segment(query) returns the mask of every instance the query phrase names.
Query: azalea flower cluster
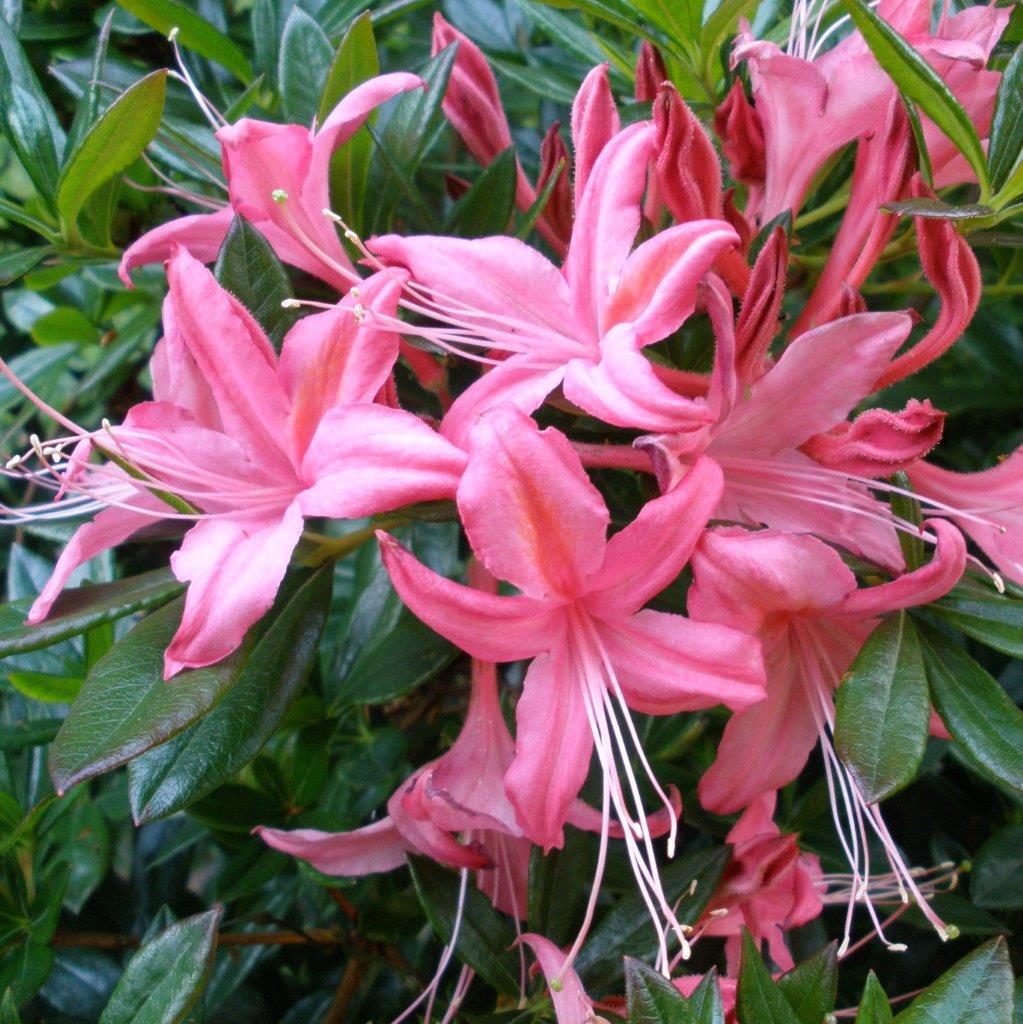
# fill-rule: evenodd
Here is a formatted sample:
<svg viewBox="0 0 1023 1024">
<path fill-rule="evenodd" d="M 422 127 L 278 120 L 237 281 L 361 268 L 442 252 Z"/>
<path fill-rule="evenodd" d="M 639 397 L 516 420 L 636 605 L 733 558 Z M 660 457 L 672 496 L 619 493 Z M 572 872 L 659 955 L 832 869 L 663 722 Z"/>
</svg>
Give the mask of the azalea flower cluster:
<svg viewBox="0 0 1023 1024">
<path fill-rule="evenodd" d="M 388 800 L 387 815 L 351 833 L 262 829 L 262 839 L 329 874 L 351 876 L 397 868 L 414 852 L 464 872 L 503 913 L 524 920 L 530 851 L 561 847 L 567 824 L 599 835 L 596 877 L 577 940 L 565 951 L 538 935 L 523 935 L 547 977 L 561 1021 L 588 1020 L 595 1011 L 571 969 L 594 915 L 609 843 L 623 843 L 658 938 L 657 966 L 690 992 L 697 979 L 679 973 L 695 940 L 724 937 L 731 976 L 745 927 L 782 971 L 793 965 L 783 932 L 815 918 L 827 901 L 847 901 L 844 952 L 858 902 L 887 943 L 871 894 L 893 890 L 916 902 L 943 938 L 953 930 L 935 914 L 882 817 L 832 748 L 836 687 L 883 615 L 936 600 L 972 568 L 1023 583 L 1023 453 L 974 475 L 952 473 L 925 460 L 941 439 L 944 414 L 921 395 L 899 411 L 855 409 L 943 354 L 959 338 L 981 299 L 978 261 L 951 221 L 916 219 L 919 262 L 940 303 L 933 321 L 915 329 L 914 313 L 871 311 L 859 291 L 897 229 L 882 203 L 932 194 L 917 170 L 913 135 L 898 91 L 855 31 L 835 43 L 812 6 L 800 0 L 785 49 L 742 30 L 731 54 L 739 75 L 712 122 L 731 188 L 711 135 L 671 84 L 654 48 L 642 47 L 635 96 L 650 114 L 623 127 L 605 65 L 587 75 L 572 106 L 571 150 L 552 125 L 535 182 L 518 166 L 515 201 L 524 212 L 541 204 L 535 245 L 504 235 L 475 239 L 391 234 L 362 240 L 330 210 L 330 158 L 383 102 L 424 85 L 414 74 L 387 73 L 358 86 L 316 127 L 244 119 L 218 128 L 229 201 L 220 210 L 181 217 L 146 234 L 123 254 L 123 281 L 142 264 L 165 262 L 168 292 L 151 368 L 153 399 L 134 406 L 120 423 L 87 430 L 36 399 L 67 433 L 8 466 L 52 485 L 71 512 L 95 515 L 72 536 L 28 620 L 41 623 L 76 567 L 163 519 L 187 528 L 170 566 L 188 588 L 182 621 L 165 655 L 165 677 L 225 659 L 270 607 L 310 520 L 363 518 L 428 502 L 452 502 L 472 552 L 465 583 L 439 576 L 385 531 L 376 535 L 393 587 L 413 613 L 472 658 L 472 693 L 461 734 L 448 751 L 416 771 Z M 722 705 L 732 713 L 697 797 L 709 812 L 735 814 L 732 864 L 698 922 L 680 921 L 659 872 L 682 827 L 680 794 L 657 779 L 631 714 L 674 716 Z M 932 23 L 929 1 L 881 0 L 877 10 L 938 72 L 985 137 L 1000 76 L 984 67 L 1010 11 L 981 5 Z M 207 270 L 237 215 L 259 230 L 281 260 L 336 290 L 338 299 L 296 320 L 277 353 L 259 323 Z M 790 324 L 784 318 L 790 244 L 782 214 L 795 219 L 822 167 L 848 143 L 856 146 L 849 200 L 824 266 Z M 486 166 L 513 144 L 494 76 L 481 50 L 438 15 L 433 48 L 458 47 L 442 109 L 470 154 Z M 818 744 L 851 876 L 838 888 L 773 820 L 776 792 L 796 778 Z M 645 478 L 648 498 L 635 519 L 616 530 L 596 480 L 603 469 L 628 470 Z M 971 181 L 969 167 L 934 124 L 922 123 L 937 188 Z M 661 343 L 693 328 L 713 336 L 713 367 L 704 373 L 671 365 Z M 446 409 L 435 423 L 403 409 L 393 370 L 401 359 Z M 544 423 L 550 410 L 612 427 L 623 443 L 589 443 Z M 510 731 L 496 665 L 527 663 Z M 684 613 L 647 607 L 688 566 L 692 576 Z M 598 807 L 579 799 L 595 755 L 603 783 Z M 461 361 L 479 371 L 452 401 L 448 368 Z M 927 514 L 923 526 L 900 517 L 890 498 L 915 498 Z M 926 559 L 907 565 L 903 537 L 925 541 Z M 888 864 L 880 875 L 868 852 L 879 841 Z"/>
</svg>

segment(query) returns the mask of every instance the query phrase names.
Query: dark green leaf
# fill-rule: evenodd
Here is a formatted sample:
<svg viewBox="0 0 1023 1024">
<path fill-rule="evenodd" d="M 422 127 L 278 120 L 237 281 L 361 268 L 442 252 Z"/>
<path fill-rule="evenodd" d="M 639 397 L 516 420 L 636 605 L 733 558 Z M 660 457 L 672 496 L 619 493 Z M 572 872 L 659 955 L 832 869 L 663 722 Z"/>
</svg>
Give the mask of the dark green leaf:
<svg viewBox="0 0 1023 1024">
<path fill-rule="evenodd" d="M 712 11 L 704 24 L 700 38 L 700 50 L 703 56 L 704 67 L 708 68 L 717 60 L 722 44 L 727 36 L 734 32 L 739 18 L 744 17 L 757 6 L 757 0 L 723 0 Z"/>
<path fill-rule="evenodd" d="M 218 906 L 209 912 L 173 924 L 144 946 L 132 957 L 99 1020 L 99 1024 L 176 1024 L 185 1020 L 200 995 L 213 968 L 221 910 Z"/>
<path fill-rule="evenodd" d="M 725 1024 L 725 1018 L 716 968 L 711 968 L 706 974 L 688 999 L 697 1024 Z"/>
<path fill-rule="evenodd" d="M 477 238 L 504 233 L 508 227 L 514 207 L 517 175 L 517 161 L 513 146 L 509 147 L 495 158 L 483 172 L 471 188 L 461 197 L 452 210 L 445 226 L 445 232 L 465 238 Z"/>
<path fill-rule="evenodd" d="M 0 1024 L 21 1024 L 21 1019 L 18 1013 L 12 990 L 8 988 L 4 994 L 2 1002 L 0 1002 Z"/>
<path fill-rule="evenodd" d="M 749 933 L 744 931 L 742 938 L 742 951 L 737 990 L 737 1014 L 744 1024 L 802 1024 L 800 1020 L 773 979 Z"/>
<path fill-rule="evenodd" d="M 1000 937 L 984 944 L 945 973 L 907 1008 L 895 1018 L 896 1024 L 1012 1024 L 1013 1004 L 1013 977 L 1005 941 Z"/>
<path fill-rule="evenodd" d="M 0 958 L 0 989 L 9 990 L 16 1005 L 20 1005 L 28 1001 L 44 983 L 53 967 L 54 953 L 49 945 L 29 939 L 4 953 Z"/>
<path fill-rule="evenodd" d="M 619 901 L 606 915 L 593 931 L 576 960 L 576 969 L 585 981 L 605 983 L 622 975 L 622 951 L 627 950 L 637 958 L 651 959 L 657 948 L 655 930 L 646 905 L 639 893 L 634 892 Z M 707 905 L 731 855 L 727 847 L 716 847 L 698 851 L 676 860 L 661 872 L 663 890 L 670 906 L 677 907 L 676 915 L 680 923 L 692 923 Z"/>
<path fill-rule="evenodd" d="M 880 64 L 891 77 L 904 96 L 915 102 L 961 152 L 974 170 L 983 195 L 989 193 L 986 158 L 973 122 L 940 77 L 914 48 L 909 44 L 863 0 L 840 0 Z"/>
<path fill-rule="evenodd" d="M 868 976 L 863 992 L 857 1014 L 855 1024 L 891 1024 L 892 1014 L 888 999 L 875 974 L 871 971 Z"/>
<path fill-rule="evenodd" d="M 102 24 L 94 52 L 90 77 L 76 108 L 74 118 L 68 135 L 67 152 L 73 152 L 78 146 L 99 115 L 101 99 L 101 89 L 104 78 L 104 69 L 111 28 L 116 10 L 115 6 L 111 5 Z"/>
<path fill-rule="evenodd" d="M 89 130 L 73 153 L 69 157 L 62 171 L 57 194 L 57 208 L 66 231 L 74 235 L 79 213 L 85 203 L 101 186 L 134 162 L 154 138 L 160 125 L 166 93 L 166 70 L 158 70 L 147 75 L 124 92 L 103 114 Z"/>
<path fill-rule="evenodd" d="M 293 311 L 282 307 L 281 302 L 294 296 L 290 281 L 283 267 L 264 236 L 241 216 L 235 216 L 218 254 L 215 270 L 217 281 L 244 305 L 263 328 L 279 350 L 283 338 L 296 319 Z"/>
<path fill-rule="evenodd" d="M 930 710 L 926 678 L 919 641 L 912 620 L 901 611 L 882 622 L 869 637 L 839 687 L 836 704 L 835 748 L 852 774 L 868 803 L 878 802 L 912 781 L 925 752 Z"/>
<path fill-rule="evenodd" d="M 184 732 L 132 762 L 130 773 L 130 795 L 133 813 L 139 823 L 166 816 L 213 791 L 246 765 L 258 752 L 277 728 L 312 668 L 326 621 L 332 587 L 332 567 L 328 565 L 310 576 L 290 597 L 280 597 L 269 617 L 269 625 L 253 647 L 234 685 L 207 716 Z"/>
<path fill-rule="evenodd" d="M 967 576 L 944 598 L 928 606 L 928 612 L 938 615 L 941 619 L 970 636 L 993 648 L 1011 656 L 1023 658 L 1023 602 L 1020 598 L 999 593 L 991 584 Z"/>
<path fill-rule="evenodd" d="M 459 959 L 473 968 L 487 983 L 506 995 L 517 996 L 519 992 L 519 957 L 511 948 L 516 941 L 516 934 L 508 919 L 496 911 L 484 895 L 467 879 L 464 907 L 455 953 Z M 460 888 L 459 875 L 424 857 L 410 857 L 409 862 L 418 897 L 435 931 L 444 943 L 450 943 L 453 937 Z"/>
<path fill-rule="evenodd" d="M 12 29 L 5 20 L 0 19 L 0 124 L 16 155 L 42 197 L 51 204 L 55 200 L 61 158 L 65 144 L 65 135 Z"/>
<path fill-rule="evenodd" d="M 975 858 L 970 876 L 970 895 L 973 902 L 982 907 L 998 910 L 1010 910 L 1023 909 L 1023 825 L 1012 825 L 1000 829 L 985 842 Z"/>
<path fill-rule="evenodd" d="M 527 922 L 529 931 L 541 934 L 560 946 L 568 944 L 572 941 L 583 917 L 595 866 L 593 846 L 590 835 L 569 827 L 565 832 L 565 845 L 545 853 L 539 846 L 533 849 L 530 861 Z"/>
<path fill-rule="evenodd" d="M 286 118 L 292 123 L 311 124 L 317 112 L 323 83 L 327 78 L 334 55 L 334 50 L 324 32 L 313 18 L 301 8 L 297 6 L 292 9 L 284 28 L 279 59 L 278 79 Z"/>
<path fill-rule="evenodd" d="M 207 713 L 237 680 L 244 657 L 239 653 L 217 665 L 181 673 L 170 683 L 163 678 L 164 652 L 180 624 L 183 598 L 145 618 L 94 666 L 51 749 L 49 765 L 55 786 L 61 791 L 122 764 L 170 738 Z"/>
<path fill-rule="evenodd" d="M 65 639 L 84 633 L 98 625 L 165 604 L 184 589 L 168 569 L 158 569 L 141 575 L 112 582 L 79 587 L 63 591 L 54 604 L 46 620 L 34 626 L 25 626 L 24 621 L 30 601 L 24 600 L 0 607 L 0 658 L 23 653 L 50 646 Z"/>
<path fill-rule="evenodd" d="M 54 251 L 51 245 L 29 247 L 6 252 L 0 254 L 0 286 L 7 286 L 37 265 L 43 258 Z"/>
<path fill-rule="evenodd" d="M 624 962 L 626 985 L 626 1004 L 629 1024 L 698 1024 L 698 1019 L 694 1016 L 687 1000 L 662 974 L 632 957 L 626 956 Z"/>
<path fill-rule="evenodd" d="M 779 980 L 778 987 L 802 1024 L 821 1024 L 824 1018 L 834 1007 L 838 984 L 837 961 L 837 948 L 835 942 L 829 945 L 798 965 Z"/>
<path fill-rule="evenodd" d="M 0 728 L 0 753 L 12 752 L 24 749 L 28 747 L 45 745 L 53 740 L 61 724 L 61 719 L 39 719 L 19 722 L 13 725 Z"/>
<path fill-rule="evenodd" d="M 174 27 L 178 29 L 177 40 L 183 46 L 219 64 L 228 70 L 244 83 L 248 83 L 252 76 L 251 65 L 241 49 L 227 36 L 187 6 L 177 0 L 118 0 L 119 4 L 155 30 L 167 36 Z"/>
<path fill-rule="evenodd" d="M 921 635 L 932 699 L 943 721 L 970 763 L 1002 784 L 1023 794 L 1023 714 L 994 679 L 968 655 L 936 631 L 929 629 Z"/>
<path fill-rule="evenodd" d="M 9 361 L 10 368 L 24 383 L 38 392 L 41 387 L 47 387 L 46 382 L 54 379 L 76 351 L 76 346 L 69 345 L 42 350 L 29 351 L 21 354 Z M 19 402 L 25 401 L 24 396 L 5 378 L 0 378 L 0 410 L 7 409 Z"/>
<path fill-rule="evenodd" d="M 1005 185 L 1023 153 L 1023 44 L 1016 50 L 1005 69 L 999 86 L 991 126 L 988 153 L 988 161 L 992 187 L 997 191 Z"/>
</svg>

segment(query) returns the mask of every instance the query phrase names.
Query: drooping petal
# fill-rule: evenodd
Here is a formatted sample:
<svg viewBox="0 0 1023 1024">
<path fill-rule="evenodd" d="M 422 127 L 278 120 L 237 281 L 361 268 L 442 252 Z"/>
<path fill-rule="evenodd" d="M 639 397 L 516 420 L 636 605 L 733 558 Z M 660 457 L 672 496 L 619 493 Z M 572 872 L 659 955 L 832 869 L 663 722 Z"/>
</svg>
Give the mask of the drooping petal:
<svg viewBox="0 0 1023 1024">
<path fill-rule="evenodd" d="M 126 249 L 119 264 L 118 273 L 123 283 L 129 288 L 133 287 L 130 274 L 136 267 L 168 260 L 177 245 L 183 246 L 201 263 L 210 263 L 214 261 L 234 217 L 234 212 L 229 205 L 214 213 L 188 215 L 175 219 L 159 226 L 144 234 Z"/>
<path fill-rule="evenodd" d="M 583 81 L 573 103 L 571 118 L 572 139 L 575 158 L 574 184 L 577 203 L 583 195 L 594 164 L 602 151 L 619 131 L 620 122 L 609 80 L 609 65 L 601 64 L 591 70 Z"/>
<path fill-rule="evenodd" d="M 562 644 L 533 660 L 523 683 L 523 691 L 516 708 L 516 755 L 505 776 L 505 788 L 524 834 L 546 850 L 563 845 L 563 828 L 588 772 L 593 740 L 583 701 L 581 674 L 583 670 Z"/>
<path fill-rule="evenodd" d="M 408 846 L 390 818 L 386 817 L 365 827 L 349 832 L 331 833 L 313 829 L 284 830 L 262 827 L 255 828 L 254 832 L 273 849 L 305 860 L 323 874 L 352 877 L 391 870 L 405 863 Z"/>
<path fill-rule="evenodd" d="M 584 591 L 584 581 L 602 564 L 609 514 L 602 498 L 591 482 L 565 436 L 553 428 L 540 432 L 532 418 L 506 405 L 483 415 L 470 435 L 469 461 L 458 489 L 458 507 L 470 544 L 492 575 L 510 581 L 531 597 L 569 599 Z"/>
<path fill-rule="evenodd" d="M 424 566 L 392 537 L 380 532 L 379 537 L 384 562 L 393 584 L 404 603 L 430 627 L 473 656 L 487 661 L 500 662 L 519 660 L 549 649 L 556 643 L 561 632 L 560 618 L 552 604 L 523 596 L 509 597 L 487 594 L 448 580 Z"/>
<path fill-rule="evenodd" d="M 718 624 L 694 622 L 681 616 L 643 609 L 628 618 L 600 621 L 598 630 L 629 707 L 644 714 L 671 714 L 702 709 L 720 704 L 739 711 L 764 699 L 764 672 L 759 641 L 747 634 Z"/>
<path fill-rule="evenodd" d="M 591 581 L 587 607 L 597 615 L 631 614 L 671 583 L 686 564 L 720 498 L 723 482 L 721 470 L 711 459 L 699 458 L 681 481 L 668 493 L 645 504 L 634 521 L 615 534 L 608 542 L 603 564 Z"/>
<path fill-rule="evenodd" d="M 211 519 L 200 522 L 188 532 L 180 548 L 171 558 L 171 566 L 177 579 L 189 582 L 182 622 L 165 655 L 165 679 L 185 668 L 201 667 L 222 660 L 240 645 L 246 632 L 271 607 L 303 527 L 303 518 L 297 501 L 282 511 L 277 518 L 247 523 L 240 519 Z"/>
<path fill-rule="evenodd" d="M 419 502 L 453 498 L 465 464 L 465 454 L 410 412 L 367 403 L 335 407 L 322 418 L 302 462 L 301 475 L 309 484 L 299 498 L 304 515 L 349 518 L 371 515 Z"/>
<path fill-rule="evenodd" d="M 908 335 L 913 322 L 903 313 L 867 313 L 847 317 L 803 334 L 789 345 L 774 367 L 752 386 L 748 400 L 737 404 L 712 445 L 712 451 L 745 455 L 767 455 L 800 445 L 816 434 L 823 433 L 845 418 L 853 407 L 873 390 L 878 375 Z"/>
<path fill-rule="evenodd" d="M 522 934 L 520 941 L 525 942 L 533 951 L 549 984 L 557 980 L 557 985 L 550 984 L 550 995 L 555 1011 L 557 1024 L 591 1024 L 595 1020 L 592 1000 L 587 996 L 575 971 L 565 967 L 566 954 L 545 937 L 531 933 Z"/>
</svg>

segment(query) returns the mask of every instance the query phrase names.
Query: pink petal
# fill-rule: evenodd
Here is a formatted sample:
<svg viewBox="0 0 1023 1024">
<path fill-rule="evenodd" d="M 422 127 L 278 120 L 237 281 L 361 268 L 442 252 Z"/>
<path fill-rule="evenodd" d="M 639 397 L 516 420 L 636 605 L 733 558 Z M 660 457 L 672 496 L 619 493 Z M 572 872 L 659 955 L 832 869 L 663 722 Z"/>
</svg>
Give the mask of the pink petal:
<svg viewBox="0 0 1023 1024">
<path fill-rule="evenodd" d="M 320 422 L 302 462 L 301 475 L 309 484 L 299 498 L 304 515 L 334 518 L 354 518 L 390 510 L 422 501 L 452 499 L 465 465 L 465 454 L 411 413 L 373 404 L 339 406 L 329 410 Z"/>
<path fill-rule="evenodd" d="M 424 566 L 393 538 L 383 533 L 378 533 L 383 560 L 395 588 L 405 604 L 432 629 L 475 657 L 494 662 L 512 661 L 532 656 L 551 647 L 560 634 L 560 619 L 551 613 L 555 610 L 551 604 L 526 597 L 508 597 L 491 595 L 448 580 Z"/>
<path fill-rule="evenodd" d="M 699 220 L 666 229 L 639 246 L 624 263 L 617 283 L 599 314 L 599 331 L 603 335 L 615 324 L 626 322 L 632 323 L 638 339 L 644 345 L 664 338 L 675 331 L 695 310 L 698 284 L 723 251 L 738 244 L 737 233 L 722 220 Z"/>
<path fill-rule="evenodd" d="M 533 659 L 523 684 L 523 691 L 516 708 L 516 755 L 505 776 L 505 788 L 524 834 L 546 850 L 563 845 L 563 827 L 587 775 L 593 743 L 582 697 L 582 668 L 561 645 Z"/>
<path fill-rule="evenodd" d="M 165 655 L 165 679 L 186 668 L 202 667 L 222 660 L 240 645 L 247 631 L 272 605 L 303 527 L 301 511 L 296 501 L 282 511 L 277 519 L 247 523 L 241 519 L 210 519 L 201 521 L 187 533 L 180 548 L 171 558 L 172 569 L 179 581 L 190 581 L 181 624 Z"/>
<path fill-rule="evenodd" d="M 305 860 L 323 874 L 352 877 L 391 870 L 405 863 L 407 846 L 391 819 L 386 817 L 363 828 L 344 833 L 330 833 L 312 829 L 283 830 L 259 827 L 253 831 L 273 849 Z"/>
<path fill-rule="evenodd" d="M 610 516 L 602 498 L 589 479 L 565 436 L 552 428 L 541 432 L 530 417 L 506 405 L 481 416 L 470 436 L 469 461 L 458 490 L 458 509 L 472 548 L 493 575 L 511 582 L 531 597 L 571 599 L 584 589 L 585 581 L 601 564 Z"/>
<path fill-rule="evenodd" d="M 641 219 L 640 205 L 646 185 L 647 170 L 655 139 L 653 124 L 637 123 L 619 132 L 600 154 L 587 180 L 586 190 L 577 201 L 576 218 L 564 272 L 570 287 L 572 308 L 575 320 L 596 336 L 601 311 L 613 291 L 639 228 Z"/>
<path fill-rule="evenodd" d="M 644 714 L 671 714 L 702 709 L 720 704 L 739 711 L 764 699 L 764 673 L 759 641 L 747 634 L 718 624 L 694 622 L 680 616 L 644 609 L 627 619 L 599 622 L 598 630 L 629 707 Z"/>
<path fill-rule="evenodd" d="M 520 940 L 528 945 L 534 953 L 548 983 L 557 979 L 559 985 L 550 987 L 550 995 L 555 1011 L 557 1024 L 591 1024 L 595 1020 L 592 1000 L 587 996 L 575 971 L 565 967 L 566 954 L 546 938 L 537 934 L 527 933 L 522 935 Z"/>
<path fill-rule="evenodd" d="M 168 263 L 169 292 L 165 304 L 165 315 L 172 314 L 175 330 L 166 335 L 169 342 L 175 340 L 193 358 L 214 396 L 225 431 L 242 443 L 253 459 L 281 471 L 291 465 L 284 446 L 288 401 L 278 381 L 272 348 L 258 325 L 240 303 L 217 283 L 210 272 L 184 250 L 179 250 Z"/>
<path fill-rule="evenodd" d="M 720 498 L 723 483 L 720 469 L 711 459 L 700 458 L 672 491 L 645 504 L 634 521 L 609 539 L 602 567 L 591 583 L 592 593 L 587 599 L 587 607 L 597 615 L 607 614 L 614 610 L 624 614 L 634 612 L 672 582 L 687 562 Z"/>
<path fill-rule="evenodd" d="M 157 402 L 171 404 L 189 411 L 195 423 L 213 430 L 223 431 L 223 425 L 214 395 L 205 377 L 200 371 L 196 361 L 180 338 L 169 340 L 165 334 L 155 345 L 150 362 L 153 396 Z M 164 330 L 168 334 L 177 329 L 172 315 L 164 315 Z M 172 309 L 168 303 L 166 310 L 172 314 Z"/>
<path fill-rule="evenodd" d="M 751 387 L 749 399 L 736 405 L 712 446 L 714 452 L 748 455 L 765 455 L 800 446 L 812 436 L 827 431 L 846 417 L 853 407 L 874 389 L 874 382 L 908 335 L 913 323 L 905 313 L 866 313 L 850 316 L 805 333 L 790 344 L 774 367 Z"/>
<path fill-rule="evenodd" d="M 142 236 L 126 249 L 122 256 L 118 271 L 120 278 L 127 287 L 132 287 L 131 273 L 136 267 L 168 260 L 177 245 L 184 247 L 201 263 L 210 263 L 215 260 L 234 216 L 234 212 L 229 205 L 214 213 L 188 215 L 158 226 Z"/>
<path fill-rule="evenodd" d="M 620 122 L 609 80 L 609 65 L 603 64 L 592 69 L 584 79 L 573 102 L 571 118 L 572 138 L 575 161 L 574 184 L 577 201 L 584 193 L 588 179 L 599 155 L 620 129 Z"/>
</svg>

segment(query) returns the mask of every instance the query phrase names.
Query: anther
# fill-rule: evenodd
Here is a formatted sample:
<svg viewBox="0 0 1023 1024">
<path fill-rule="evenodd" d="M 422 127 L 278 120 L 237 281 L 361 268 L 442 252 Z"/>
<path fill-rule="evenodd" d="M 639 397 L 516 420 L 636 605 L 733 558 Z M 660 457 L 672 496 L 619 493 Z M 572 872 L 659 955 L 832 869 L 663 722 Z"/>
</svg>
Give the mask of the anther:
<svg viewBox="0 0 1023 1024">
<path fill-rule="evenodd" d="M 168 34 L 167 38 L 169 42 L 174 43 L 176 40 L 179 33 L 179 26 L 173 26 Z"/>
<path fill-rule="evenodd" d="M 14 455 L 8 460 L 5 465 L 7 469 L 15 469 L 21 463 L 22 459 L 22 455 Z"/>
<path fill-rule="evenodd" d="M 992 576 L 992 581 L 999 594 L 1005 594 L 1005 584 L 1003 579 L 999 573 L 993 571 Z M 1005 528 L 1003 526 L 1003 533 Z"/>
<path fill-rule="evenodd" d="M 361 325 L 367 320 L 367 311 L 360 303 L 356 303 L 352 310 L 353 316 L 357 323 Z"/>
<path fill-rule="evenodd" d="M 300 308 L 302 304 L 301 301 L 295 298 L 287 298 L 282 300 L 280 304 L 281 308 L 286 309 L 295 309 Z"/>
<path fill-rule="evenodd" d="M 908 946 L 903 943 L 892 943 L 887 946 L 888 951 L 898 953 L 907 952 Z"/>
</svg>

